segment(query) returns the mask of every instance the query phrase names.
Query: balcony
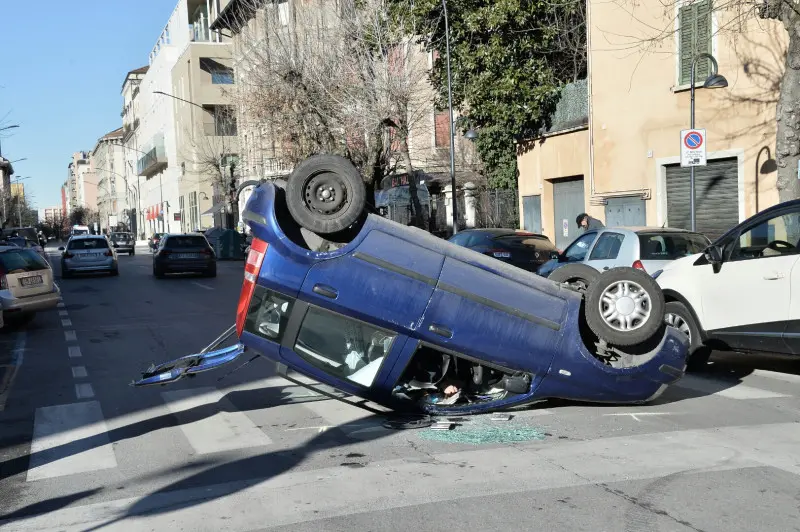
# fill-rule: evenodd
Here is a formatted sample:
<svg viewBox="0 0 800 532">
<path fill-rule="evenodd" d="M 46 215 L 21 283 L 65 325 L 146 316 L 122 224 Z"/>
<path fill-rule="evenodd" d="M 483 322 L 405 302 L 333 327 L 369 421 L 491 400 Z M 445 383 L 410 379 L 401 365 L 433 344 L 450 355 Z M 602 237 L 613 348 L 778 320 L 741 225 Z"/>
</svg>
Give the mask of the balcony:
<svg viewBox="0 0 800 532">
<path fill-rule="evenodd" d="M 163 141 L 163 136 L 159 135 L 157 140 L 149 150 L 143 150 L 146 154 L 137 160 L 137 174 L 140 176 L 151 177 L 168 166 L 168 162 L 165 152 Z"/>
</svg>

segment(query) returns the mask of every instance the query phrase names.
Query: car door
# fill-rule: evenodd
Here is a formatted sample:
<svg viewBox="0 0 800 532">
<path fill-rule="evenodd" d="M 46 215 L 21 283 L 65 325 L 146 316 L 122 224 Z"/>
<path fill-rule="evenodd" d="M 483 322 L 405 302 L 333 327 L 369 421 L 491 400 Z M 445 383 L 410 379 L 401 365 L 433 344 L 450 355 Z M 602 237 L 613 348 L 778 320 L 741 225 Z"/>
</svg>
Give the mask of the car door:
<svg viewBox="0 0 800 532">
<path fill-rule="evenodd" d="M 378 389 L 394 363 L 407 338 L 415 333 L 421 322 L 442 268 L 443 256 L 435 251 L 379 230 L 372 230 L 354 250 L 319 261 L 311 267 L 301 287 L 300 299 L 309 305 L 303 316 L 293 345 L 281 347 L 281 356 L 295 369 L 345 391 L 364 394 L 364 387 Z"/>
<path fill-rule="evenodd" d="M 611 230 L 601 232 L 594 244 L 586 260 L 586 264 L 601 272 L 617 266 L 631 266 L 633 262 L 625 263 L 620 262 L 620 253 L 625 245 L 625 234 Z"/>
<path fill-rule="evenodd" d="M 735 348 L 765 351 L 787 351 L 787 346 L 782 337 L 790 318 L 790 308 L 792 303 L 793 275 L 797 275 L 796 267 L 800 254 L 800 213 L 796 207 L 753 220 L 724 243 L 723 263 L 718 266 L 708 264 L 699 267 L 697 273 L 701 277 L 696 285 L 700 290 L 705 329 L 713 336 L 719 338 Z"/>
</svg>

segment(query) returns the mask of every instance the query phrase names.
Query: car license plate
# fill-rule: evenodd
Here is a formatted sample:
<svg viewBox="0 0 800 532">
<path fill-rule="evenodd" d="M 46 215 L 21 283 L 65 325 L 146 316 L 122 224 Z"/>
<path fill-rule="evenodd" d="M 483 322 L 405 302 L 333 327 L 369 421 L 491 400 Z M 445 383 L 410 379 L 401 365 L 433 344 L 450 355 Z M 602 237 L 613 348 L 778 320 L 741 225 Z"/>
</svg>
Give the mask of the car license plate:
<svg viewBox="0 0 800 532">
<path fill-rule="evenodd" d="M 33 276 L 29 277 L 21 278 L 20 281 L 21 286 L 34 286 L 43 284 L 43 280 L 42 276 Z"/>
<path fill-rule="evenodd" d="M 189 259 L 198 258 L 198 254 L 194 253 L 184 253 L 180 254 L 176 254 L 175 257 L 179 259 Z"/>
<path fill-rule="evenodd" d="M 97 253 L 86 253 L 88 254 L 84 254 L 80 255 L 81 258 L 86 259 L 94 259 L 98 257 L 100 255 Z"/>
</svg>

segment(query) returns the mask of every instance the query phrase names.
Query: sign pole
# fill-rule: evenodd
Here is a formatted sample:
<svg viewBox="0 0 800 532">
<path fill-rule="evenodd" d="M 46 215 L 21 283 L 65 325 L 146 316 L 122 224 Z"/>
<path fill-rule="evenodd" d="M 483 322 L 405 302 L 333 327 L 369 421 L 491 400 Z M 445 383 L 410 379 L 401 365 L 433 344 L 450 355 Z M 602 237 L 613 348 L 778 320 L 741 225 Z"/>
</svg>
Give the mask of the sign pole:
<svg viewBox="0 0 800 532">
<path fill-rule="evenodd" d="M 695 177 L 694 164 L 690 168 L 690 209 L 691 231 L 696 231 L 695 200 Z M 691 94 L 690 101 L 690 129 L 695 130 L 695 65 L 696 61 L 693 61 L 691 70 L 690 81 L 690 90 Z"/>
</svg>

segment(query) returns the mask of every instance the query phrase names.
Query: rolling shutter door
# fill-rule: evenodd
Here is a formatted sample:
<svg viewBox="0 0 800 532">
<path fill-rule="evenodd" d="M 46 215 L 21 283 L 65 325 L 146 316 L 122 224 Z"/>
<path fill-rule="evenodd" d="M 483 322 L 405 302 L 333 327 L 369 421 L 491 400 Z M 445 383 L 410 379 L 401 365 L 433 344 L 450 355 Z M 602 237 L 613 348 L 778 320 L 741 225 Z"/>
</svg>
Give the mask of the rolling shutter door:
<svg viewBox="0 0 800 532">
<path fill-rule="evenodd" d="M 695 167 L 695 188 L 696 230 L 714 240 L 739 223 L 738 188 L 738 158 L 727 158 L 725 159 L 709 160 L 707 166 Z M 666 169 L 667 211 L 667 226 L 674 228 L 691 229 L 690 210 L 690 169 L 670 164 Z"/>
</svg>

